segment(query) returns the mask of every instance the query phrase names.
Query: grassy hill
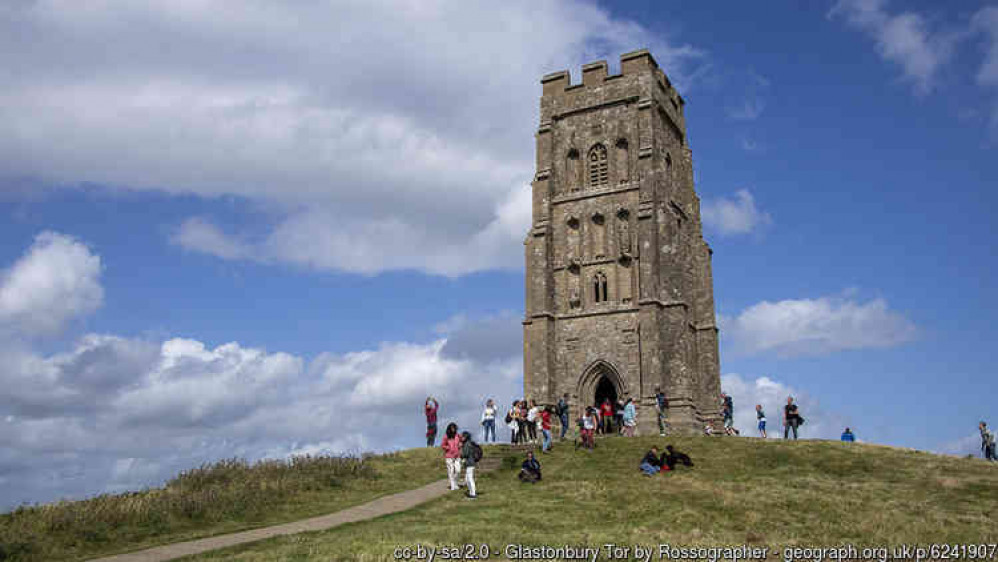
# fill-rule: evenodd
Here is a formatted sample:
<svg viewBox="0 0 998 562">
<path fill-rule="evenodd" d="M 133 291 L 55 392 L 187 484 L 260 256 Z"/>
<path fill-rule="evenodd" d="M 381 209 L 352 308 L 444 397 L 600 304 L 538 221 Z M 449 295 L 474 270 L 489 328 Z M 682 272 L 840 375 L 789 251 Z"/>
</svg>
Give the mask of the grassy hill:
<svg viewBox="0 0 998 562">
<path fill-rule="evenodd" d="M 851 544 L 877 546 L 911 543 L 998 543 L 998 467 L 976 459 L 960 459 L 880 446 L 816 441 L 783 442 L 752 439 L 691 436 L 602 439 L 593 453 L 557 445 L 552 454 L 543 456 L 545 481 L 525 486 L 514 478 L 519 460 L 505 447 L 488 447 L 486 455 L 508 457 L 502 468 L 479 478 L 480 499 L 470 502 L 457 492 L 404 513 L 321 532 L 284 537 L 206 554 L 193 559 L 262 561 L 283 560 L 391 559 L 398 546 L 488 544 L 494 552 L 508 544 L 555 545 L 741 545 L 770 546 Z M 446 476 L 438 450 L 416 449 L 397 454 L 353 461 L 352 468 L 310 465 L 297 485 L 289 468 L 216 467 L 216 476 L 173 480 L 165 489 L 24 510 L 0 517 L 0 547 L 10 560 L 69 560 L 284 521 L 332 511 L 387 493 L 414 487 Z M 693 457 L 696 467 L 650 477 L 641 476 L 636 465 L 648 447 L 670 443 Z M 126 502 L 150 504 L 129 516 Z M 154 503 L 163 495 L 173 497 L 172 502 Z M 284 492 L 274 486 L 285 480 Z"/>
</svg>

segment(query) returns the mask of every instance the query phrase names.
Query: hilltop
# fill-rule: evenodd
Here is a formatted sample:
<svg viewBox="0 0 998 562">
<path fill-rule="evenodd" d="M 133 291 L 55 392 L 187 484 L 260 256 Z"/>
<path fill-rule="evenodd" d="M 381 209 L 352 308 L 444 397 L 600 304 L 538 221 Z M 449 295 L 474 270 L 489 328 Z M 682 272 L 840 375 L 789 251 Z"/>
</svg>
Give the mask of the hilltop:
<svg viewBox="0 0 998 562">
<path fill-rule="evenodd" d="M 867 444 L 691 436 L 667 437 L 603 438 L 593 453 L 558 444 L 552 454 L 543 456 L 545 480 L 537 485 L 522 485 L 515 477 L 519 454 L 505 446 L 488 447 L 485 454 L 503 459 L 502 467 L 479 478 L 480 499 L 468 502 L 457 492 L 409 511 L 321 532 L 278 538 L 202 555 L 196 559 L 280 560 L 391 559 L 398 546 L 486 544 L 495 552 L 508 544 L 545 545 L 750 545 L 778 548 L 789 545 L 895 545 L 905 543 L 998 543 L 994 521 L 998 511 L 998 467 L 980 460 L 945 457 L 923 452 Z M 383 494 L 417 486 L 446 476 L 438 449 L 415 449 L 395 454 L 357 459 L 325 486 L 321 463 L 309 467 L 311 484 L 267 498 L 268 485 L 290 478 L 272 467 L 270 480 L 245 472 L 226 481 L 224 490 L 263 490 L 242 493 L 256 507 L 240 516 L 239 507 L 223 494 L 200 496 L 231 506 L 184 519 L 182 511 L 161 517 L 158 530 L 148 520 L 100 525 L 96 500 L 105 504 L 179 493 L 176 481 L 163 490 L 23 510 L 18 529 L 43 531 L 41 513 L 47 513 L 48 530 L 17 539 L 14 514 L 0 518 L 0 544 L 10 560 L 61 560 L 76 559 L 273 523 L 340 509 Z M 669 443 L 690 454 L 697 466 L 647 478 L 638 473 L 637 463 L 649 446 Z"/>
</svg>

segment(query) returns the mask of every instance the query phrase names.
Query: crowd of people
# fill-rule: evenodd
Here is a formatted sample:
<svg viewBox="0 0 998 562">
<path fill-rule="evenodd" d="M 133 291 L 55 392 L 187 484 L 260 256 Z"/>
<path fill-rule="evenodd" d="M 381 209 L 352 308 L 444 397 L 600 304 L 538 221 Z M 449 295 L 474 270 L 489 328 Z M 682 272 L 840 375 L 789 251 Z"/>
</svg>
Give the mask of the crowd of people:
<svg viewBox="0 0 998 562">
<path fill-rule="evenodd" d="M 560 439 L 564 441 L 568 436 L 570 411 L 569 396 L 566 392 L 555 404 L 539 404 L 532 400 L 515 399 L 503 418 L 510 431 L 510 443 L 515 444 L 540 444 L 542 453 L 550 452 L 552 445 L 552 420 L 556 417 L 560 424 Z M 616 401 L 606 398 L 598 404 L 586 406 L 576 420 L 579 431 L 578 446 L 593 450 L 597 434 L 633 436 L 637 423 L 637 406 L 630 397 Z M 475 470 L 483 454 L 481 446 L 474 440 L 470 431 L 459 432 L 457 424 L 451 421 L 447 426 L 441 443 L 451 491 L 466 486 L 468 499 L 477 499 Z M 653 446 L 639 462 L 639 470 L 647 476 L 674 470 L 679 466 L 693 467 L 693 462 L 689 456 L 667 445 L 663 453 Z M 798 440 L 798 429 L 805 422 L 793 397 L 788 397 L 782 414 L 783 438 Z M 481 415 L 482 441 L 495 443 L 498 407 L 491 397 L 486 402 Z M 541 464 L 532 450 L 528 450 L 517 477 L 523 482 L 536 483 L 542 480 Z M 440 403 L 432 397 L 428 397 L 424 405 L 427 428 L 427 447 L 434 447 Z M 725 435 L 740 435 L 734 425 L 734 403 L 731 396 L 723 392 L 720 396 L 720 409 Z M 997 461 L 995 435 L 982 420 L 979 424 L 982 456 L 987 460 Z M 656 388 L 655 403 L 660 436 L 666 435 L 668 402 L 660 388 Z M 767 419 L 761 403 L 755 406 L 759 437 L 767 438 Z M 844 442 L 855 442 L 855 435 L 847 426 L 839 438 Z M 703 430 L 708 435 L 717 434 L 709 423 Z"/>
</svg>

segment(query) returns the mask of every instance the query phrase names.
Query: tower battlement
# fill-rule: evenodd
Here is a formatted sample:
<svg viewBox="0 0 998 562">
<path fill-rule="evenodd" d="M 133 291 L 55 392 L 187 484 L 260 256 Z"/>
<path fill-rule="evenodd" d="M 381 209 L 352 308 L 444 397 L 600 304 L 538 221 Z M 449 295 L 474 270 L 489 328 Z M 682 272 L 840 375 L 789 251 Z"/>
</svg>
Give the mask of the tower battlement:
<svg viewBox="0 0 998 562">
<path fill-rule="evenodd" d="M 562 70 L 550 73 L 542 77 L 543 97 L 555 97 L 590 88 L 599 87 L 608 82 L 623 78 L 644 75 L 652 75 L 666 96 L 674 101 L 681 107 L 685 102 L 674 87 L 666 74 L 659 66 L 650 52 L 645 48 L 620 55 L 620 74 L 609 75 L 609 69 L 606 59 L 585 64 L 581 67 L 582 77 L 582 82 L 573 84 L 569 70 Z"/>
</svg>

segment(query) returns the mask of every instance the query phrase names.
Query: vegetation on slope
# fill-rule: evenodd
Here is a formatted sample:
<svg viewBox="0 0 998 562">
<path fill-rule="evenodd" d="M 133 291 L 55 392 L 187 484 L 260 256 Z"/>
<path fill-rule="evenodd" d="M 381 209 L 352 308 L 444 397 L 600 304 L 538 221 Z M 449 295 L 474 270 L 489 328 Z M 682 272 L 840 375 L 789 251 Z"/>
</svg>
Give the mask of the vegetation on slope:
<svg viewBox="0 0 998 562">
<path fill-rule="evenodd" d="M 779 549 L 789 545 L 833 545 L 881 546 L 908 543 L 998 543 L 998 466 L 974 459 L 962 459 L 882 446 L 820 441 L 763 441 L 758 439 L 691 436 L 670 438 L 651 437 L 602 439 L 593 453 L 557 445 L 552 454 L 539 456 L 544 464 L 544 481 L 536 485 L 522 484 L 515 477 L 518 460 L 509 458 L 502 469 L 479 478 L 479 500 L 469 501 L 456 492 L 410 511 L 320 532 L 284 537 L 200 555 L 195 559 L 258 561 L 289 560 L 392 559 L 398 546 L 490 545 L 493 554 L 509 544 L 599 546 L 609 542 L 624 545 L 756 545 Z M 642 476 L 636 468 L 645 451 L 653 444 L 663 447 L 667 442 L 690 454 L 697 466 L 651 477 Z M 439 477 L 445 474 L 441 459 L 432 468 Z M 487 448 L 485 454 L 508 455 L 499 449 Z"/>
<path fill-rule="evenodd" d="M 152 546 L 290 521 L 332 512 L 438 479 L 438 450 L 418 449 L 380 456 L 306 456 L 283 460 L 266 460 L 251 464 L 239 459 L 224 460 L 187 471 L 170 480 L 164 487 L 131 493 L 103 495 L 80 501 L 21 507 L 10 513 L 0 515 L 0 561 L 51 561 L 83 559 L 98 555 L 130 551 Z"/>
</svg>

